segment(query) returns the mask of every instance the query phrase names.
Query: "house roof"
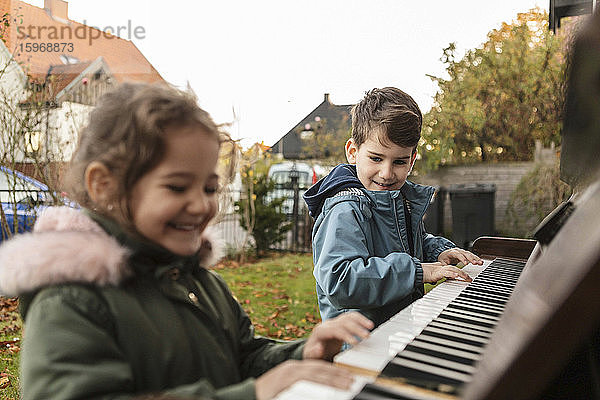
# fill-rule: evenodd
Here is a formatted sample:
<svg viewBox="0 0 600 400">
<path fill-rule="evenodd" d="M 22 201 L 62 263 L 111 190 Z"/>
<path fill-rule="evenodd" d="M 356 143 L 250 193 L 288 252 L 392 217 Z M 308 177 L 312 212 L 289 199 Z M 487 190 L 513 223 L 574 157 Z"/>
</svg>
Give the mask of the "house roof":
<svg viewBox="0 0 600 400">
<path fill-rule="evenodd" d="M 336 105 L 330 102 L 329 94 L 325 94 L 323 102 L 318 105 L 315 109 L 308 114 L 271 147 L 273 152 L 283 154 L 284 159 L 303 159 L 303 149 L 304 143 L 300 134 L 305 128 L 307 124 L 315 125 L 316 120 L 324 120 L 331 124 L 342 123 L 346 123 L 350 128 L 350 110 L 353 105 Z"/>
<path fill-rule="evenodd" d="M 3 39 L 6 46 L 33 81 L 43 82 L 51 71 L 54 75 L 62 69 L 70 76 L 77 77 L 76 71 L 83 71 L 89 64 L 101 56 L 113 76 L 118 82 L 131 81 L 152 83 L 164 81 L 157 71 L 132 42 L 66 18 L 67 2 L 60 2 L 64 18 L 60 18 L 46 10 L 17 0 L 0 0 L 0 17 L 8 12 L 11 16 L 11 25 L 5 32 Z M 35 44 L 52 43 L 52 51 L 34 51 L 26 47 L 27 43 Z M 67 62 L 80 62 L 65 65 L 65 57 L 71 57 Z M 57 4 L 55 0 L 47 4 Z"/>
</svg>

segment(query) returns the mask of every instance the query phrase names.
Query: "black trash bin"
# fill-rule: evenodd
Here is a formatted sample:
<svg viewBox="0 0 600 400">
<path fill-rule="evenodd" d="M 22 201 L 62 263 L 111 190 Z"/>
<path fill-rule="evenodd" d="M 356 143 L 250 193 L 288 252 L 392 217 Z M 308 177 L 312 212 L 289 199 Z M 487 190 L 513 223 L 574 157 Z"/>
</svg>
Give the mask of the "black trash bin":
<svg viewBox="0 0 600 400">
<path fill-rule="evenodd" d="M 473 184 L 466 184 L 450 185 L 448 190 L 450 197 L 452 213 L 452 235 L 454 243 L 458 246 L 467 249 L 471 248 L 474 240 L 480 236 L 491 235 L 495 235 L 495 225 L 494 221 L 495 213 L 495 196 L 496 188 L 495 184 L 488 184 L 477 183 Z"/>
<path fill-rule="evenodd" d="M 444 214 L 445 200 L 447 192 L 445 187 L 441 186 L 437 186 L 431 202 L 424 216 L 423 220 L 426 232 L 436 235 L 444 235 Z"/>
</svg>

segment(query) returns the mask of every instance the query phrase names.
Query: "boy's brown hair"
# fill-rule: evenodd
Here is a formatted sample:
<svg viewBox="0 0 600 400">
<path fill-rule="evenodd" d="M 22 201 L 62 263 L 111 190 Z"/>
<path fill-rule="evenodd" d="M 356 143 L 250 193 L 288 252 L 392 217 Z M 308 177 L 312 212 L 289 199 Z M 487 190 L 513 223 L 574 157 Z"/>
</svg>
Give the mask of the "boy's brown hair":
<svg viewBox="0 0 600 400">
<path fill-rule="evenodd" d="M 352 123 L 352 138 L 357 146 L 361 145 L 374 133 L 384 136 L 377 139 L 381 140 L 387 138 L 393 143 L 402 147 L 413 147 L 415 151 L 421 136 L 422 116 L 420 109 L 412 97 L 401 90 L 393 87 L 371 89 L 360 102 L 351 109 Z"/>
<path fill-rule="evenodd" d="M 101 97 L 96 107 L 90 114 L 89 122 L 80 134 L 78 146 L 72 158 L 67 177 L 68 196 L 84 207 L 94 207 L 103 213 L 102 205 L 93 204 L 85 188 L 84 177 L 87 166 L 94 161 L 103 163 L 118 181 L 118 187 L 115 199 L 125 220 L 131 220 L 128 199 L 130 191 L 138 180 L 160 162 L 164 154 L 167 129 L 193 125 L 201 127 L 205 132 L 220 141 L 219 129 L 208 113 L 199 107 L 194 96 L 165 85 L 135 84 L 125 83 Z"/>
</svg>

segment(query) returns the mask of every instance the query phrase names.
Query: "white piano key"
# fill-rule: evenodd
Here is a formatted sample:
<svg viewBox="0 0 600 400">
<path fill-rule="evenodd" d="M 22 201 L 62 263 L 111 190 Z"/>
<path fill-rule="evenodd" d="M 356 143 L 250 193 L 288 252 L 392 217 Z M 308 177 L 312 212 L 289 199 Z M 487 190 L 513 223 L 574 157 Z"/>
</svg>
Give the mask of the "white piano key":
<svg viewBox="0 0 600 400">
<path fill-rule="evenodd" d="M 384 367 L 395 354 L 391 355 L 378 353 L 371 353 L 364 351 L 350 349 L 339 354 L 334 359 L 336 363 L 359 368 L 375 372 L 381 372 Z"/>
<path fill-rule="evenodd" d="M 359 393 L 366 384 L 374 381 L 374 378 L 357 375 L 355 375 L 355 379 L 350 389 L 348 390 L 343 390 L 309 381 L 299 381 L 294 384 L 274 398 L 274 400 L 304 400 L 308 399 L 315 400 L 351 400 Z"/>
</svg>

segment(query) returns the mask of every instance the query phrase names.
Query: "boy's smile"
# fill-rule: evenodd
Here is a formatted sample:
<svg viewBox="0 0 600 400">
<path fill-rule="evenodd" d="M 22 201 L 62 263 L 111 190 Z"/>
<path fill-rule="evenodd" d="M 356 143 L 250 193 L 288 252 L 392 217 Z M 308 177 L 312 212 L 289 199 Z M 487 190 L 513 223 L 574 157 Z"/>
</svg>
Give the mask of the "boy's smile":
<svg viewBox="0 0 600 400">
<path fill-rule="evenodd" d="M 362 145 L 357 146 L 351 138 L 346 144 L 346 155 L 349 163 L 356 165 L 357 173 L 359 179 L 366 189 L 378 191 L 385 190 L 398 190 L 403 186 L 411 169 L 416 157 L 416 152 L 414 152 L 412 147 L 402 147 L 395 144 L 388 140 L 382 143 L 378 139 L 378 135 L 372 134 Z"/>
</svg>

